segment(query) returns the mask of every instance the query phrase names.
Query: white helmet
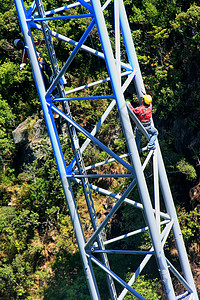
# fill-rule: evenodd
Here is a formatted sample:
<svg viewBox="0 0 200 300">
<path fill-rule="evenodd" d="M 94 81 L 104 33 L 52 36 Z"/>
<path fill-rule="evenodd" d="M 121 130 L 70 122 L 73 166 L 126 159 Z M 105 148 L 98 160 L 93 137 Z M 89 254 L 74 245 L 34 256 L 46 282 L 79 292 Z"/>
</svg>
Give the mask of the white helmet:
<svg viewBox="0 0 200 300">
<path fill-rule="evenodd" d="M 14 40 L 14 44 L 17 48 L 17 45 L 20 40 L 21 39 L 16 39 Z"/>
<path fill-rule="evenodd" d="M 25 47 L 23 40 L 21 39 L 15 39 L 14 42 L 15 47 L 19 50 L 22 49 L 20 50 L 24 49 L 24 45 Z"/>
</svg>

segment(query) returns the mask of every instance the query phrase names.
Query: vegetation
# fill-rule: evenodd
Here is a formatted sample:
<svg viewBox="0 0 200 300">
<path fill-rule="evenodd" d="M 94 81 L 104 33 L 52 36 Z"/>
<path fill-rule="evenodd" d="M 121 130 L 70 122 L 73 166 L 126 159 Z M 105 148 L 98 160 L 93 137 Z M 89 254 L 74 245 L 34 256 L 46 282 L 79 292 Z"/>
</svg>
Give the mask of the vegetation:
<svg viewBox="0 0 200 300">
<path fill-rule="evenodd" d="M 23 151 L 13 140 L 13 132 L 20 123 L 31 117 L 28 132 L 29 136 L 36 121 L 40 118 L 41 108 L 35 87 L 30 65 L 26 66 L 20 73 L 21 54 L 13 47 L 13 40 L 22 36 L 13 0 L 2 0 L 0 10 L 0 275 L 0 300 L 36 299 L 89 299 L 89 293 L 87 288 L 67 206 L 65 202 L 52 149 L 46 136 L 40 143 L 40 156 L 33 160 L 20 165 L 20 158 Z M 199 186 L 200 136 L 199 131 L 200 123 L 200 8 L 197 3 L 190 0 L 168 0 L 164 2 L 160 0 L 124 0 L 130 22 L 133 37 L 147 92 L 152 94 L 154 101 L 154 120 L 159 132 L 159 138 L 183 234 L 196 282 L 199 282 L 200 230 L 200 190 Z M 73 64 L 67 75 L 66 89 L 101 78 L 100 74 L 105 71 L 97 57 L 94 63 L 87 54 L 79 54 Z M 95 101 L 71 104 L 76 120 L 88 130 L 95 124 L 107 104 L 106 100 L 102 103 Z M 84 19 L 66 22 L 60 21 L 50 26 L 57 31 L 77 40 L 88 25 Z M 120 151 L 124 142 L 114 142 L 114 135 L 120 135 L 115 111 L 108 123 L 101 130 L 101 137 L 116 151 Z M 118 229 L 126 233 L 131 218 L 141 223 L 140 217 L 133 214 L 125 207 L 119 214 L 110 226 L 110 236 Z M 143 275 L 137 282 L 137 291 L 142 291 L 145 282 L 147 299 L 161 299 L 162 293 L 158 282 L 152 278 L 151 283 Z M 55 40 L 54 44 L 60 67 L 73 49 L 70 45 Z M 86 234 L 90 231 L 86 206 L 80 191 L 76 189 L 77 206 L 82 208 L 81 218 Z M 65 136 L 62 142 L 63 151 L 69 163 L 72 152 L 69 139 Z M 97 31 L 95 29 L 86 45 L 100 49 Z M 94 87 L 89 95 L 109 93 L 110 87 L 108 83 L 105 87 Z M 103 218 L 105 203 L 94 194 L 94 200 Z M 63 1 L 43 0 L 46 9 L 65 3 Z M 107 14 L 107 19 L 111 41 L 114 46 L 111 15 Z M 107 159 L 97 151 L 89 156 L 90 163 L 96 162 L 96 158 Z M 124 181 L 119 181 L 115 188 L 116 192 L 123 188 Z M 113 127 L 113 136 L 107 136 L 107 127 Z M 132 90 L 127 90 L 127 99 L 133 100 Z M 48 59 L 45 47 L 41 44 L 40 51 Z M 103 186 L 114 184 L 108 180 L 98 183 Z M 33 32 L 34 40 L 41 40 L 42 36 Z M 173 240 L 171 244 L 167 251 L 173 252 Z M 148 269 L 149 277 L 157 276 Z M 131 276 L 130 272 L 124 275 L 127 279 Z M 148 245 L 148 239 L 144 234 L 143 238 Z M 100 279 L 103 274 L 96 272 Z M 85 140 L 80 133 L 80 141 Z M 128 294 L 126 299 L 134 299 Z M 113 163 L 110 168 L 116 169 Z M 173 259 L 176 261 L 176 252 Z M 131 262 L 127 261 L 128 268 Z M 120 271 L 124 272 L 123 265 Z M 128 242 L 124 247 L 128 247 Z"/>
</svg>

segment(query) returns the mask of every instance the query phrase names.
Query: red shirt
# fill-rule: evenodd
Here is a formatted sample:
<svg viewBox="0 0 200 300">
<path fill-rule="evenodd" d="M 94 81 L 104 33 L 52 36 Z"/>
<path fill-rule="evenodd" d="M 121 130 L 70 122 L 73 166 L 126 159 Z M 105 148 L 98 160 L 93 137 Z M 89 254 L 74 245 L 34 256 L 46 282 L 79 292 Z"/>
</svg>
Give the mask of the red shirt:
<svg viewBox="0 0 200 300">
<path fill-rule="evenodd" d="M 135 113 L 138 119 L 142 122 L 150 121 L 150 120 L 152 117 L 152 105 L 151 102 L 149 106 L 144 105 L 138 106 L 140 107 L 133 108 L 130 104 L 129 106 L 131 110 Z"/>
</svg>

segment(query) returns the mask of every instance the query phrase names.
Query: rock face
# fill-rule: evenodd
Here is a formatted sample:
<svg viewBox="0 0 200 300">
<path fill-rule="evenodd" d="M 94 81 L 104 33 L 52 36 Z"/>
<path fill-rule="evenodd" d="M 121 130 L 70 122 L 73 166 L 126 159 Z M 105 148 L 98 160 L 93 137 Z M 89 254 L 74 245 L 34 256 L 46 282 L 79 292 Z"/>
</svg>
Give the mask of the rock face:
<svg viewBox="0 0 200 300">
<path fill-rule="evenodd" d="M 199 116 L 193 115 L 193 120 L 189 117 L 181 117 L 174 119 L 176 120 L 171 119 L 163 120 L 155 119 L 155 123 L 157 128 L 159 132 L 159 137 L 160 139 L 162 135 L 165 140 L 167 136 L 169 137 L 173 137 L 174 142 L 174 146 L 177 152 L 182 154 L 186 157 L 190 158 L 194 156 L 194 154 L 199 152 L 200 146 L 200 133 L 198 123 Z"/>
<path fill-rule="evenodd" d="M 200 214 L 200 183 L 197 184 L 197 185 L 191 188 L 189 193 L 190 197 L 190 203 L 193 208 L 197 207 L 197 210 Z"/>
<path fill-rule="evenodd" d="M 175 145 L 177 152 L 186 154 L 193 155 L 194 153 L 193 149 L 199 149 L 200 147 L 200 133 L 199 129 L 195 124 L 195 118 L 192 123 L 190 119 L 184 118 L 186 119 L 179 119 L 175 120 L 173 125 L 172 132 L 172 133 L 175 138 Z"/>
<path fill-rule="evenodd" d="M 28 120 L 32 119 L 29 116 L 29 118 L 25 120 L 25 121 L 20 124 L 19 125 L 12 133 L 13 135 L 14 142 L 17 146 L 17 144 L 20 145 L 27 143 L 28 139 L 28 128 L 27 123 L 28 125 Z"/>
<path fill-rule="evenodd" d="M 36 120 L 34 116 L 31 117 L 29 117 L 23 122 L 12 132 L 15 145 L 16 145 L 17 153 L 17 159 L 18 157 L 17 164 L 19 168 L 21 168 L 25 162 L 25 164 L 30 163 L 37 158 L 41 158 L 43 155 L 41 149 L 41 140 L 45 138 L 46 137 L 47 139 L 47 134 L 48 134 L 46 126 L 44 119 L 40 119 Z"/>
<path fill-rule="evenodd" d="M 41 112 L 42 117 L 38 119 L 35 115 L 29 117 L 24 121 L 20 124 L 18 126 L 12 133 L 14 142 L 16 146 L 17 156 L 17 163 L 16 168 L 21 169 L 24 164 L 32 163 L 36 159 L 40 159 L 45 156 L 43 149 L 42 141 L 46 141 L 50 145 L 50 140 L 48 134 L 47 127 L 45 121 L 43 117 L 43 113 Z M 60 119 L 58 115 L 54 115 L 54 119 L 55 123 L 58 133 L 64 137 L 68 136 L 66 122 L 61 124 Z"/>
</svg>

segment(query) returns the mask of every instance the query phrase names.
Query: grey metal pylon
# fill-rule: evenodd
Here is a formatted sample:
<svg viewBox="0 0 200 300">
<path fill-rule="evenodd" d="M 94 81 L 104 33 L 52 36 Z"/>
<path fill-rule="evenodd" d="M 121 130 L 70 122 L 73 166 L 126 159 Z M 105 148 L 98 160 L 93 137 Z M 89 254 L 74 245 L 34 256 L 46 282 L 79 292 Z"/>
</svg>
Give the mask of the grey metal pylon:
<svg viewBox="0 0 200 300">
<path fill-rule="evenodd" d="M 135 291 L 132 285 L 153 254 L 156 259 L 167 300 L 176 299 L 174 288 L 169 270 L 173 273 L 181 283 L 186 291 L 183 295 L 179 295 L 179 300 L 187 295 L 196 300 L 198 298 L 179 225 L 158 142 L 155 151 L 150 151 L 142 166 L 140 157 L 135 143 L 134 136 L 124 95 L 125 90 L 133 80 L 139 101 L 145 90 L 123 2 L 122 0 L 106 1 L 102 6 L 99 0 L 86 1 L 82 0 L 51 11 L 37 11 L 35 3 L 26 12 L 23 0 L 15 0 L 20 23 L 31 62 L 36 85 L 41 103 L 65 195 L 69 209 L 81 256 L 88 285 L 92 299 L 100 299 L 101 290 L 99 293 L 93 270 L 92 262 L 104 270 L 107 275 L 111 299 L 123 299 L 128 290 L 139 299 L 145 298 Z M 64 92 L 62 78 L 80 49 L 84 50 L 105 60 L 108 72 L 108 77 L 96 82 Z M 73 45 L 74 49 L 64 65 L 59 72 L 56 66 L 55 78 L 48 91 L 45 90 L 31 32 L 34 28 L 43 31 L 47 30 L 48 35 L 45 39 L 53 70 L 56 56 L 53 50 L 50 35 Z M 91 218 L 97 216 L 92 198 L 92 190 L 117 199 L 116 203 L 102 223 L 98 225 L 97 220 L 90 220 L 95 231 L 87 242 L 85 239 L 77 208 L 74 199 L 74 195 L 71 185 L 71 181 L 80 184 L 83 188 Z M 105 98 L 113 100 L 112 101 L 91 133 L 87 131 L 74 121 L 68 105 L 66 111 L 59 110 L 53 103 L 57 101 L 64 103 L 75 100 L 100 100 Z M 134 209 L 141 209 L 144 213 L 147 226 L 136 230 L 125 235 L 121 235 L 110 240 L 101 241 L 101 233 L 115 213 L 125 202 Z M 44 22 L 53 21 L 60 18 L 52 14 L 79 7 L 81 5 L 87 13 L 75 16 L 79 18 L 90 18 L 91 22 L 78 42 L 74 41 L 60 33 L 53 32 Z M 120 156 L 115 153 L 95 137 L 99 128 L 109 115 L 116 101 L 120 120 L 129 153 Z M 144 259 L 138 266 L 128 284 L 111 270 L 106 253 L 124 253 L 144 255 Z M 145 230 L 149 230 L 152 243 L 152 247 L 147 251 L 136 251 L 132 249 L 128 252 L 123 250 L 107 249 L 107 245 L 113 245 L 113 241 L 119 241 L 130 236 L 133 236 Z M 74 159 L 68 167 L 66 165 L 53 117 L 52 111 L 57 113 L 67 122 L 74 154 Z M 116 178 L 131 177 L 132 181 L 123 193 L 119 195 L 90 183 L 90 180 L 101 177 L 109 177 Z M 183 275 L 182 277 L 166 257 L 163 248 L 171 229 L 173 232 L 182 269 Z M 110 159 L 103 162 L 98 162 L 94 165 L 85 167 L 85 162 L 82 155 L 91 141 L 109 155 Z M 111 82 L 113 94 L 89 97 L 69 97 L 68 95 L 108 81 Z M 123 174 L 87 174 L 87 170 L 112 162 L 116 161 L 128 171 Z M 114 4 L 115 46 L 114 54 L 110 41 L 103 12 Z M 96 24 L 104 53 L 83 44 Z M 154 192 L 154 199 L 151 199 L 145 177 L 144 171 L 151 158 L 153 158 Z M 128 61 L 125 63 L 121 61 L 120 52 L 120 29 L 122 34 Z M 127 198 L 135 186 L 137 187 L 140 195 L 141 203 Z M 166 209 L 166 212 L 160 211 L 159 198 L 159 182 Z M 77 138 L 76 131 L 82 132 L 87 138 L 84 144 L 80 146 Z M 119 296 L 116 295 L 113 280 L 121 284 L 124 289 Z M 60 97 L 55 99 L 50 95 L 57 85 L 61 87 Z M 148 136 L 145 130 L 135 117 L 130 113 L 131 118 L 143 132 L 148 140 Z M 95 253 L 101 253 L 105 259 L 101 261 L 95 257 Z M 75 17 L 71 15 L 62 17 L 67 20 Z M 125 161 L 123 157 L 129 157 L 130 164 Z M 42 0 L 35 1 L 42 6 Z"/>
</svg>

